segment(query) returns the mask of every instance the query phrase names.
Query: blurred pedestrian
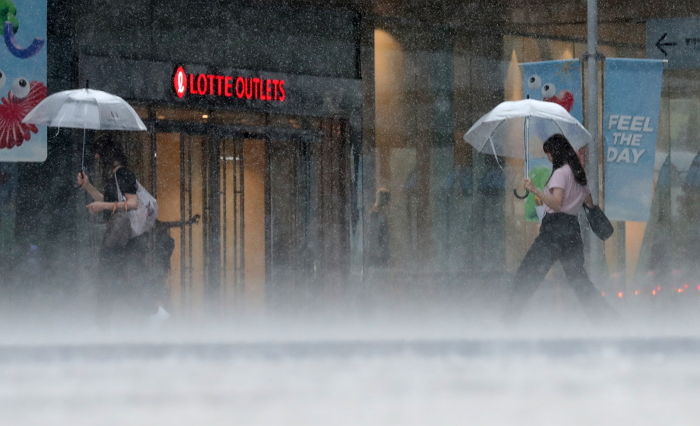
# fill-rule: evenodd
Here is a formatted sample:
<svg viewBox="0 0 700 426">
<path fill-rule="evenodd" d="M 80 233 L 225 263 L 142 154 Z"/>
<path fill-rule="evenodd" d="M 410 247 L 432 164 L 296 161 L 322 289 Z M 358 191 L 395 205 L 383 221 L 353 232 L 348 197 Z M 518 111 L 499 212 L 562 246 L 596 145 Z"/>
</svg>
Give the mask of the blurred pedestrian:
<svg viewBox="0 0 700 426">
<path fill-rule="evenodd" d="M 197 214 L 191 217 L 187 220 L 179 221 L 156 221 L 154 228 L 151 232 L 153 237 L 150 241 L 150 245 L 152 262 L 152 266 L 149 270 L 149 297 L 152 297 L 158 310 L 158 311 L 171 311 L 170 300 L 171 299 L 168 282 L 171 269 L 171 258 L 175 248 L 175 241 L 170 234 L 170 228 L 180 228 L 180 232 L 183 232 L 184 227 L 199 223 L 201 215 Z"/>
<path fill-rule="evenodd" d="M 138 205 L 136 176 L 128 167 L 128 160 L 119 143 L 112 139 L 111 135 L 105 133 L 94 144 L 95 157 L 99 162 L 103 177 L 104 188 L 102 192 L 93 186 L 85 172 L 81 171 L 77 177 L 77 184 L 91 196 L 93 201 L 86 206 L 91 215 L 103 218 L 107 225 L 98 255 L 99 261 L 96 281 L 97 319 L 99 325 L 106 326 L 111 322 L 114 308 L 118 307 L 122 314 L 144 316 L 155 311 L 155 307 L 150 305 L 143 296 L 147 243 L 148 233 L 132 239 L 128 211 L 136 209 Z M 118 198 L 121 192 L 123 199 Z"/>
<path fill-rule="evenodd" d="M 390 200 L 390 192 L 384 188 L 379 188 L 376 193 L 375 202 L 369 213 L 368 228 L 368 260 L 370 266 L 384 267 L 388 266 L 390 259 L 390 234 L 388 213 Z"/>
<path fill-rule="evenodd" d="M 378 307 L 382 305 L 377 299 L 383 297 L 392 297 L 393 289 L 391 285 L 389 266 L 391 257 L 390 248 L 390 239 L 389 216 L 390 192 L 384 188 L 379 188 L 376 193 L 375 202 L 368 214 L 367 227 L 365 243 L 366 274 L 361 287 L 360 300 L 362 307 L 366 313 L 372 312 Z"/>
</svg>

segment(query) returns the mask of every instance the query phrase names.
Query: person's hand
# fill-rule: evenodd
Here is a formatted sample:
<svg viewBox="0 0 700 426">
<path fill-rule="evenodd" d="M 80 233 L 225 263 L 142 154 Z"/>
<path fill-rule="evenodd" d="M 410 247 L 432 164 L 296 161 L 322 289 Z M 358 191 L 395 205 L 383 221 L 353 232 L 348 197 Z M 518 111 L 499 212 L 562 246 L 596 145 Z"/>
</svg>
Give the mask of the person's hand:
<svg viewBox="0 0 700 426">
<path fill-rule="evenodd" d="M 523 182 L 524 182 L 524 188 L 530 192 L 535 193 L 537 192 L 537 188 L 536 187 L 530 180 L 530 179 L 525 178 Z"/>
<path fill-rule="evenodd" d="M 89 183 L 89 179 L 87 174 L 82 171 L 80 172 L 79 172 L 77 176 L 76 181 L 77 186 L 81 187 L 81 189 L 85 185 Z"/>
<path fill-rule="evenodd" d="M 86 207 L 91 214 L 96 214 L 105 210 L 110 209 L 113 207 L 113 203 L 99 201 L 95 201 L 87 205 Z"/>
</svg>

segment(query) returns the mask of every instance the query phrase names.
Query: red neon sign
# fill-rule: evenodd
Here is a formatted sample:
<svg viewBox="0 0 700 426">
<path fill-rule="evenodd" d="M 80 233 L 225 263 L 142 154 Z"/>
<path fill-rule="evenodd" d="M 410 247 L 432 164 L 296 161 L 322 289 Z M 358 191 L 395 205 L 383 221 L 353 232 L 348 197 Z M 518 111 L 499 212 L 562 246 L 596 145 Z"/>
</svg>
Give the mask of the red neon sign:
<svg viewBox="0 0 700 426">
<path fill-rule="evenodd" d="M 179 65 L 173 76 L 173 89 L 178 98 L 183 98 L 186 94 L 202 96 L 212 96 L 252 100 L 284 102 L 286 98 L 285 81 L 276 79 L 263 79 L 256 77 L 230 76 L 224 75 L 187 73 L 183 67 Z"/>
</svg>

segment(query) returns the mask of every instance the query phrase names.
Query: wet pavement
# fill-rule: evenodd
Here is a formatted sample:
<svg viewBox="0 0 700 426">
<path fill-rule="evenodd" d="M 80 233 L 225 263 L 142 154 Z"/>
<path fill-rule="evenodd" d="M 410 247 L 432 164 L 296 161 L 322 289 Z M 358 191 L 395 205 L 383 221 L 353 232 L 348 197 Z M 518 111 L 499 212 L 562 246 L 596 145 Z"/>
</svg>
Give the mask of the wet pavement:
<svg viewBox="0 0 700 426">
<path fill-rule="evenodd" d="M 463 424 L 498 425 L 693 425 L 700 416 L 700 408 L 695 402 L 700 387 L 700 339 L 692 337 L 609 337 L 485 338 L 320 339 L 221 341 L 103 342 L 59 344 L 19 343 L 0 345 L 0 421 L 4 425 L 152 425 L 442 425 Z"/>
</svg>

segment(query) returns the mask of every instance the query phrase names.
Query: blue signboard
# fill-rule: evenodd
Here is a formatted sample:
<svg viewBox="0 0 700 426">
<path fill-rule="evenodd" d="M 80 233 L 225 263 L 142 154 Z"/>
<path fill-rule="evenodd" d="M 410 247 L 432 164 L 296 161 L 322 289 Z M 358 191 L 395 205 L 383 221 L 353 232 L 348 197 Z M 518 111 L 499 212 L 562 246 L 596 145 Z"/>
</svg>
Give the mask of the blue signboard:
<svg viewBox="0 0 700 426">
<path fill-rule="evenodd" d="M 582 97 L 582 80 L 580 59 L 526 63 L 520 64 L 522 70 L 524 99 L 542 100 L 557 103 L 563 107 L 581 122 L 583 116 Z M 530 134 L 530 163 L 528 175 L 533 183 L 542 190 L 551 173 L 551 163 L 543 157 L 542 146 L 543 141 L 551 135 L 546 133 L 543 129 L 532 128 Z M 529 221 L 538 221 L 537 206 L 541 205 L 541 201 L 536 199 L 534 195 L 530 194 L 525 201 L 525 219 Z"/>
<path fill-rule="evenodd" d="M 659 113 L 663 68 L 663 62 L 659 60 L 648 60 L 611 58 L 605 60 L 604 83 L 604 110 L 603 115 L 605 211 L 610 220 L 647 221 L 650 213 L 656 142 L 659 122 Z"/>
<path fill-rule="evenodd" d="M 46 0 L 0 0 L 0 24 L 2 32 L 2 41 L 0 41 L 0 162 L 43 162 L 47 155 L 46 128 L 24 123 L 21 120 L 43 99 L 47 96 Z"/>
</svg>

